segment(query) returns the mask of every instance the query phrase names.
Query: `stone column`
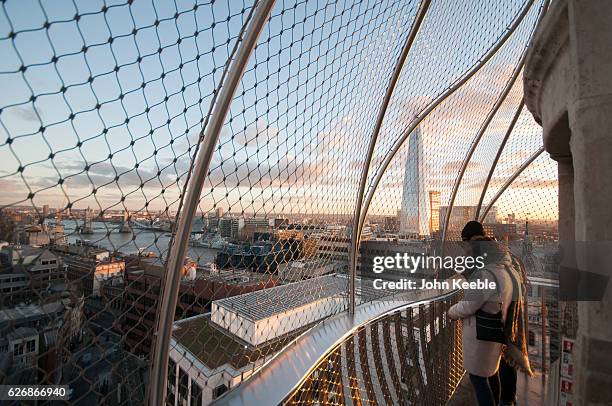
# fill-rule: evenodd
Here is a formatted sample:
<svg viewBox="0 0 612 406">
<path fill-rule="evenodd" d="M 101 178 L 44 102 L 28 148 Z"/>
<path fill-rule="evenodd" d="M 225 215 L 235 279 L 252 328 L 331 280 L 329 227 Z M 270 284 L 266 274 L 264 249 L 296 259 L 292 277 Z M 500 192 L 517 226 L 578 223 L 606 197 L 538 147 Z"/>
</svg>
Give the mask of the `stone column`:
<svg viewBox="0 0 612 406">
<path fill-rule="evenodd" d="M 575 242 L 575 220 L 574 197 L 574 177 L 571 156 L 557 158 L 558 166 L 558 200 L 559 216 L 558 225 L 561 259 L 559 274 L 559 313 L 561 325 L 561 335 L 575 340 L 578 324 L 577 297 L 579 282 L 579 274 L 576 263 Z"/>
<path fill-rule="evenodd" d="M 570 146 L 573 155 L 575 215 L 576 257 L 580 275 L 579 299 L 595 299 L 598 294 L 601 300 L 579 302 L 578 309 L 580 324 L 577 335 L 578 349 L 576 363 L 577 375 L 575 391 L 577 405 L 600 405 L 612 403 L 612 287 L 609 282 L 612 271 L 612 148 L 612 23 L 612 0 L 568 0 L 570 68 L 573 86 L 568 109 L 571 132 Z"/>
<path fill-rule="evenodd" d="M 558 225 L 561 259 L 559 280 L 560 286 L 560 300 L 567 301 L 575 301 L 579 279 L 579 275 L 576 268 L 575 245 L 575 219 L 574 196 L 574 179 L 573 166 L 571 156 L 566 157 L 557 158 L 558 168 L 558 206 L 559 212 Z"/>
</svg>

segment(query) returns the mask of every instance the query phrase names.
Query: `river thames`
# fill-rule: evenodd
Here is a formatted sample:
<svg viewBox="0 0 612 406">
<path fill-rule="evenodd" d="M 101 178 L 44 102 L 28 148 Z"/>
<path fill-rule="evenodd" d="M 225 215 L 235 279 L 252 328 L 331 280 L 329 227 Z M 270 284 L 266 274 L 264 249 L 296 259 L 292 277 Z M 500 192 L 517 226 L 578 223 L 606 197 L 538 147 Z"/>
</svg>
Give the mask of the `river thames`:
<svg viewBox="0 0 612 406">
<path fill-rule="evenodd" d="M 167 232 L 141 229 L 135 229 L 130 233 L 119 233 L 119 224 L 107 222 L 99 222 L 93 221 L 92 226 L 93 234 L 82 235 L 75 231 L 78 224 L 82 224 L 82 221 L 68 220 L 62 220 L 62 224 L 64 231 L 69 243 L 75 243 L 79 240 L 84 240 L 107 249 L 112 252 L 116 251 L 125 254 L 147 253 L 151 252 L 157 256 L 161 257 L 166 255 L 171 235 Z M 200 247 L 190 247 L 188 249 L 188 256 L 193 260 L 197 260 L 200 264 L 213 263 L 218 250 Z M 201 229 L 201 223 L 196 220 L 193 226 L 194 231 Z M 54 224 L 52 221 L 49 225 L 51 231 L 53 230 Z"/>
</svg>

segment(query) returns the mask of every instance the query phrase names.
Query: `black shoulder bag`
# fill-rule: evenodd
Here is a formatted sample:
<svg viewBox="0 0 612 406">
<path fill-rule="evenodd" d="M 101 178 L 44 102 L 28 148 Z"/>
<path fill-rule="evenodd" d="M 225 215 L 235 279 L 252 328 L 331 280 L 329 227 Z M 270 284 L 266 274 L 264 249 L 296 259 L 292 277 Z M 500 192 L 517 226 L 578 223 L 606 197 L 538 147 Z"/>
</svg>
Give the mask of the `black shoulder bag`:
<svg viewBox="0 0 612 406">
<path fill-rule="evenodd" d="M 504 324 L 502 318 L 502 305 L 501 296 L 499 290 L 499 284 L 495 275 L 489 271 L 495 280 L 496 286 L 496 290 L 498 295 L 500 310 L 496 313 L 490 313 L 480 309 L 475 313 L 476 321 L 476 332 L 478 340 L 496 342 L 503 344 L 506 344 L 507 340 L 504 331 Z"/>
</svg>

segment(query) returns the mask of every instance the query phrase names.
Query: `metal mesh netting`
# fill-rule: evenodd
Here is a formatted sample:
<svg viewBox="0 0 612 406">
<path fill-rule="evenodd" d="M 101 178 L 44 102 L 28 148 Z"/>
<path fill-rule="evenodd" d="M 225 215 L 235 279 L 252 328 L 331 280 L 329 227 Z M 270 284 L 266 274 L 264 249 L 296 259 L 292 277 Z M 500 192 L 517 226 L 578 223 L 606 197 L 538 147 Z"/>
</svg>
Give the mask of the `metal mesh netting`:
<svg viewBox="0 0 612 406">
<path fill-rule="evenodd" d="M 550 173 L 555 164 L 544 156 L 539 164 L 548 169 L 535 173 L 525 182 L 513 181 L 497 201 L 491 202 L 495 194 L 525 160 L 541 146 L 541 129 L 525 111 L 517 124 L 512 124 L 518 105 L 522 106 L 522 65 L 528 41 L 545 6 L 541 3 L 530 5 L 512 33 L 489 59 L 481 58 L 460 87 L 454 90 L 449 86 L 446 90 L 447 96 L 433 103 L 425 115 L 417 108 L 404 123 L 403 134 L 373 158 L 369 184 L 365 194 L 367 215 L 364 219 L 366 234 L 361 236 L 361 275 L 371 285 L 371 270 L 372 257 L 383 254 L 390 255 L 407 252 L 413 255 L 440 253 L 453 248 L 453 244 L 439 245 L 439 240 L 457 241 L 461 230 L 467 221 L 481 218 L 490 202 L 493 206 L 483 221 L 489 234 L 501 240 L 508 238 L 522 241 L 520 219 L 524 219 L 523 210 L 530 206 L 539 220 L 547 221 L 549 236 L 554 237 L 555 229 L 556 176 Z M 406 101 L 400 99 L 399 112 L 407 114 Z M 431 272 L 416 272 L 415 277 L 432 277 Z M 385 143 L 385 138 L 379 138 L 378 143 Z M 495 159 L 499 150 L 501 157 Z M 371 239 L 373 233 L 379 238 Z"/>
<path fill-rule="evenodd" d="M 5 1 L 0 6 L 0 159 L 2 267 L 0 274 L 0 384 L 67 384 L 71 403 L 142 404 L 149 398 L 151 367 L 164 366 L 167 404 L 208 404 L 252 375 L 273 356 L 316 323 L 350 308 L 351 254 L 361 270 L 372 255 L 427 251 L 443 238 L 456 240 L 457 228 L 494 201 L 485 221 L 487 229 L 541 269 L 548 250 L 553 250 L 556 221 L 556 170 L 544 153 L 522 170 L 521 166 L 541 147 L 541 132 L 522 104 L 522 59 L 546 2 L 530 0 L 489 1 L 476 6 L 470 1 L 277 1 L 267 18 L 233 95 L 218 140 L 204 138 L 213 110 L 249 28 L 265 1 Z M 188 244 L 186 258 L 181 258 L 176 308 L 161 306 L 171 244 Z M 191 178 L 199 171 L 206 173 L 203 189 L 196 191 L 197 211 L 187 240 L 181 240 L 178 226 Z M 161 313 L 175 317 L 168 353 L 153 353 Z M 196 153 L 212 142 L 215 151 L 207 168 L 194 165 Z M 357 304 L 382 296 L 368 288 L 359 274 Z M 392 95 L 378 133 L 375 122 L 388 92 Z M 531 248 L 525 248 L 526 219 L 532 232 Z M 359 255 L 351 251 L 351 237 L 359 237 Z M 405 45 L 410 47 L 404 65 L 399 64 Z M 393 86 L 389 81 L 397 67 L 401 73 Z M 362 217 L 359 233 L 354 233 L 354 220 Z"/>
<path fill-rule="evenodd" d="M 448 297 L 395 312 L 360 328 L 336 348 L 331 349 L 328 356 L 320 362 L 300 387 L 286 400 L 286 404 L 401 404 L 446 405 L 463 375 L 461 356 L 461 329 L 446 316 L 451 305 L 456 303 L 459 295 L 456 293 Z M 439 368 L 440 363 L 444 363 L 445 368 Z"/>
<path fill-rule="evenodd" d="M 71 403 L 143 403 L 146 395 L 147 358 L 156 315 L 155 303 L 161 288 L 159 277 L 186 175 L 199 133 L 239 34 L 251 12 L 251 3 L 177 2 L 30 2 L 2 2 L 0 42 L 3 56 L 0 78 L 3 89 L 0 119 L 3 135 L 0 155 L 2 160 L 3 214 L 9 229 L 2 238 L 15 244 L 4 251 L 7 279 L 3 279 L 3 333 L 11 360 L 0 375 L 5 383 L 61 383 L 69 386 Z M 20 343 L 35 343 L 32 351 L 20 349 Z M 192 313 L 204 310 L 194 302 L 189 305 Z"/>
</svg>

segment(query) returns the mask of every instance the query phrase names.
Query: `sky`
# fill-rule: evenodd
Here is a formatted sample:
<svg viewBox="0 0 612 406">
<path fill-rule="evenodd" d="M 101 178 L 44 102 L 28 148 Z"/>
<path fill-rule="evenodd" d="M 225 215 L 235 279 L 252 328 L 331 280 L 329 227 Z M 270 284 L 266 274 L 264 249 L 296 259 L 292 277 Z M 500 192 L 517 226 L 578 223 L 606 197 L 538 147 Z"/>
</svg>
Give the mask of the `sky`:
<svg viewBox="0 0 612 406">
<path fill-rule="evenodd" d="M 193 153 L 229 56 L 253 5 L 248 1 L 154 1 L 148 0 L 120 1 L 8 0 L 0 8 L 0 141 L 0 205 L 22 202 L 33 192 L 33 204 L 65 207 L 69 201 L 76 207 L 141 210 L 175 209 Z M 249 62 L 226 119 L 201 197 L 200 211 L 220 206 L 238 213 L 351 213 L 354 209 L 357 189 L 373 126 L 389 78 L 418 7 L 416 0 L 359 1 L 278 1 Z M 524 5 L 524 1 L 481 1 L 433 1 L 404 67 L 376 145 L 370 179 L 388 151 L 423 108 L 474 65 L 493 46 Z M 422 125 L 430 156 L 426 170 L 432 187 L 447 195 L 459 165 L 481 122 L 513 70 L 530 35 L 540 2 L 536 3 L 517 32 L 471 82 L 442 104 Z M 469 205 L 479 193 L 471 191 L 480 186 L 522 90 L 517 88 L 489 132 L 473 164 L 472 172 L 458 200 Z M 491 186 L 500 185 L 525 155 L 541 146 L 541 136 L 526 112 L 524 121 L 512 135 L 509 152 Z M 535 212 L 536 195 L 556 193 L 552 163 L 542 162 L 544 168 L 516 186 L 519 194 L 505 203 L 509 210 Z M 400 202 L 406 143 L 388 170 L 372 208 L 372 213 L 393 213 Z"/>
</svg>

